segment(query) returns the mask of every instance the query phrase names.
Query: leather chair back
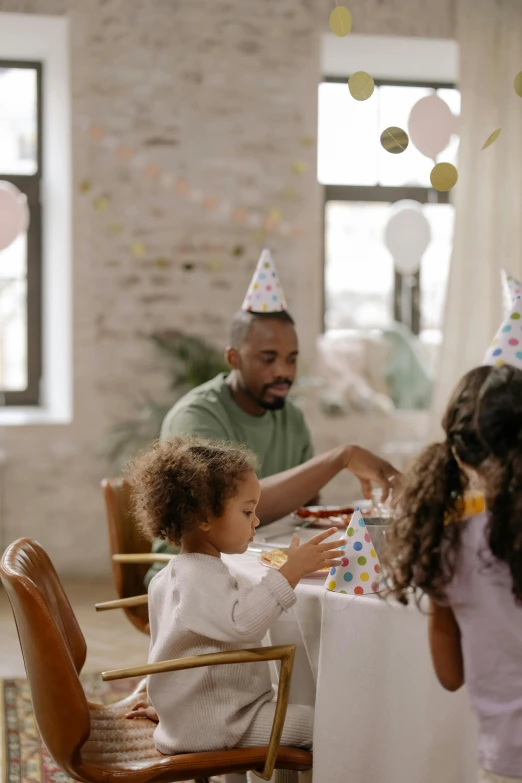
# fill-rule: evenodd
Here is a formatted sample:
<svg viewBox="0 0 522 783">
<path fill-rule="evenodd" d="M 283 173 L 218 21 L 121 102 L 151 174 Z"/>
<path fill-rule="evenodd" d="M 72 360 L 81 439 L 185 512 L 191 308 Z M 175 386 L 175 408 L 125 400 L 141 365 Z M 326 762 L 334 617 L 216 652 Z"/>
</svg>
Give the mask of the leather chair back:
<svg viewBox="0 0 522 783">
<path fill-rule="evenodd" d="M 84 637 L 53 565 L 43 548 L 35 541 L 26 538 L 16 541 L 7 548 L 0 564 L 0 577 L 8 595 L 13 610 L 31 692 L 34 712 L 39 731 L 51 755 L 62 768 L 73 775 L 80 749 L 90 734 L 90 720 L 87 700 L 78 676 L 86 659 L 86 645 Z"/>
</svg>

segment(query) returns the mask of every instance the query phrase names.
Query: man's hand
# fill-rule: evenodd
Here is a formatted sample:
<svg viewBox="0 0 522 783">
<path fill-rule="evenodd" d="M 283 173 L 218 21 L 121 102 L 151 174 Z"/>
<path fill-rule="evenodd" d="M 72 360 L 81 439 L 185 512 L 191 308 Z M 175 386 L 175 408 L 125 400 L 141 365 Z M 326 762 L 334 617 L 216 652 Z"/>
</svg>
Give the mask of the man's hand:
<svg viewBox="0 0 522 783">
<path fill-rule="evenodd" d="M 357 446 L 347 446 L 345 453 L 345 467 L 359 479 L 363 494 L 366 499 L 371 499 L 372 483 L 376 483 L 382 490 L 382 502 L 386 501 L 391 492 L 392 502 L 396 502 L 401 489 L 402 475 L 391 464 L 370 452 Z"/>
</svg>

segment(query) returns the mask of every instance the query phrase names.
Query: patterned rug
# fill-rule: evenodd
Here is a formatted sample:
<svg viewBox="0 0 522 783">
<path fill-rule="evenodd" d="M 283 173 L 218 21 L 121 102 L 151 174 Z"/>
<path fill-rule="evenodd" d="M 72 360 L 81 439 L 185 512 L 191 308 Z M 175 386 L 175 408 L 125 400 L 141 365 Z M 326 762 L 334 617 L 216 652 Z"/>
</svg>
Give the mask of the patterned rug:
<svg viewBox="0 0 522 783">
<path fill-rule="evenodd" d="M 33 712 L 29 686 L 25 679 L 0 679 L 0 769 L 2 773 L 1 783 L 75 783 L 57 767 L 40 738 Z M 134 680 L 103 682 L 99 673 L 83 674 L 81 678 L 88 700 L 99 703 L 109 704 L 127 696 L 139 682 L 139 678 Z"/>
</svg>

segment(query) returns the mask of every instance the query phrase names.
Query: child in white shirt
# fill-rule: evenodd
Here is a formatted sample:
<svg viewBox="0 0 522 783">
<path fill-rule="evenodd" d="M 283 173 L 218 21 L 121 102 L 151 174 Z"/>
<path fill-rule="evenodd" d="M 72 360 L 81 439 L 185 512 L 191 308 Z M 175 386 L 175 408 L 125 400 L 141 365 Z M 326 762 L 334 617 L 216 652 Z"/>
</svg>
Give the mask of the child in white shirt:
<svg viewBox="0 0 522 783">
<path fill-rule="evenodd" d="M 161 537 L 181 546 L 180 554 L 152 579 L 149 589 L 149 611 L 151 635 L 149 662 L 260 646 L 267 631 L 283 611 L 288 610 L 296 601 L 294 589 L 301 578 L 314 571 L 340 564 L 342 541 L 325 541 L 336 529 L 327 530 L 301 546 L 297 538 L 292 542 L 286 564 L 279 570 L 269 570 L 259 584 L 241 587 L 221 559 L 221 554 L 240 554 L 246 551 L 260 522 L 255 513 L 260 496 L 260 485 L 255 473 L 256 457 L 246 449 L 211 443 L 196 438 L 179 438 L 167 443 L 159 443 L 136 459 L 132 467 L 132 483 L 137 517 L 150 538 Z M 155 745 L 161 753 L 172 754 L 268 744 L 274 716 L 275 703 L 268 662 L 206 667 L 186 671 L 157 674 L 148 678 L 148 704 L 138 704 L 131 716 L 157 717 L 158 725 L 154 734 Z M 308 749 L 312 748 L 313 708 L 302 705 L 288 705 L 281 744 Z M 296 781 L 296 773 L 281 771 L 277 780 Z"/>
</svg>

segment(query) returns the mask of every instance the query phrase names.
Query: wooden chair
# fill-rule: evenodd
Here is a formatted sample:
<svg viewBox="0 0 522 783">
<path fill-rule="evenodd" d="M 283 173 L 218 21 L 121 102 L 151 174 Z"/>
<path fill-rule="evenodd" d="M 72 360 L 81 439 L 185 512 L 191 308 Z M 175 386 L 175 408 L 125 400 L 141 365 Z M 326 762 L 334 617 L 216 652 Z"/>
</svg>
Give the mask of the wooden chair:
<svg viewBox="0 0 522 783">
<path fill-rule="evenodd" d="M 106 508 L 110 548 L 112 559 L 112 570 L 114 583 L 119 599 L 124 599 L 117 605 L 124 609 L 126 615 L 133 625 L 143 632 L 149 634 L 148 606 L 145 602 L 131 599 L 144 593 L 144 577 L 151 563 L 163 560 L 169 556 L 152 554 L 150 541 L 143 536 L 136 524 L 132 513 L 130 501 L 130 486 L 124 478 L 107 478 L 102 481 L 102 490 Z"/>
<path fill-rule="evenodd" d="M 136 668 L 105 673 L 104 680 L 222 664 L 275 660 L 281 661 L 280 682 L 276 712 L 269 746 L 164 756 L 155 749 L 152 735 L 156 725 L 147 720 L 126 720 L 124 715 L 138 699 L 138 691 L 112 706 L 88 703 L 79 678 L 86 656 L 86 643 L 58 576 L 47 554 L 37 542 L 27 538 L 13 542 L 5 552 L 0 565 L 0 577 L 10 600 L 16 623 L 32 697 L 34 713 L 41 736 L 54 760 L 68 776 L 83 783 L 104 783 L 117 780 L 121 783 L 172 783 L 189 780 L 207 783 L 210 776 L 255 770 L 264 780 L 269 780 L 274 768 L 302 770 L 312 767 L 312 756 L 309 752 L 279 745 L 286 710 L 295 650 L 293 645 L 246 650 L 167 661 Z"/>
</svg>

